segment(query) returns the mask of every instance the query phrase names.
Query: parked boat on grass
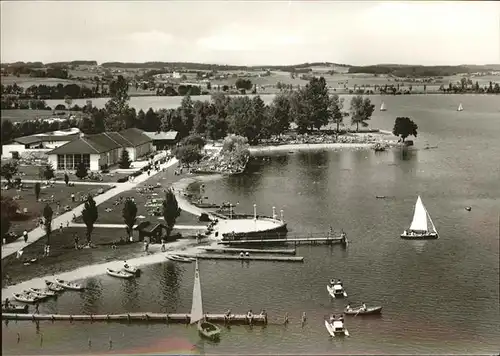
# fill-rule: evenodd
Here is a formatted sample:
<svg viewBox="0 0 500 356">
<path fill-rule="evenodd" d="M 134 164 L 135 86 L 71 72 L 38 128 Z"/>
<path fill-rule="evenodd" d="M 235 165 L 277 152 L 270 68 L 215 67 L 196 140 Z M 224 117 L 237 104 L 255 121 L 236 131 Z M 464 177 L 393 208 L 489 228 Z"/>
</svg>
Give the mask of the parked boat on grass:
<svg viewBox="0 0 500 356">
<path fill-rule="evenodd" d="M 125 260 L 125 263 L 123 267 L 123 270 L 128 273 L 135 275 L 139 275 L 140 273 L 140 269 L 134 266 L 129 265 Z"/>
<path fill-rule="evenodd" d="M 55 280 L 58 285 L 66 289 L 71 290 L 80 291 L 84 290 L 84 287 L 81 285 L 77 283 L 65 281 L 61 279 L 57 279 L 57 277 Z"/>
<path fill-rule="evenodd" d="M 108 267 L 106 271 L 108 275 L 118 278 L 127 279 L 133 278 L 134 276 L 134 274 L 129 273 L 125 271 L 121 271 L 113 270 L 109 268 Z"/>
</svg>

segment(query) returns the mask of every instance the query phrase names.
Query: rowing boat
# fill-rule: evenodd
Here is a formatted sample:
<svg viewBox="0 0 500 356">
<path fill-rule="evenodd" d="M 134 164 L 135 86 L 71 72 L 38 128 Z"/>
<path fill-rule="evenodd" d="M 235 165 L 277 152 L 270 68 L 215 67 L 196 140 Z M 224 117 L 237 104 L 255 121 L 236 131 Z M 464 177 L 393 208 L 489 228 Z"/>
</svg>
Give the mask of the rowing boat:
<svg viewBox="0 0 500 356">
<path fill-rule="evenodd" d="M 347 309 L 347 307 L 344 311 L 344 314 L 349 315 L 374 315 L 381 314 L 382 308 L 381 306 L 376 306 L 374 307 L 369 307 L 365 309 L 364 311 L 362 307 L 356 308 L 351 308 Z"/>
<path fill-rule="evenodd" d="M 80 291 L 84 290 L 84 287 L 81 285 L 77 283 L 70 282 L 59 279 L 56 278 L 55 280 L 58 285 L 66 289 L 78 291 Z"/>
<path fill-rule="evenodd" d="M 185 257 L 177 255 L 170 254 L 165 256 L 168 259 L 172 261 L 178 262 L 191 263 L 195 260 L 193 258 Z"/>
<path fill-rule="evenodd" d="M 123 268 L 123 272 L 124 271 L 130 274 L 134 275 L 138 275 L 140 272 L 140 271 L 137 267 L 126 264 L 125 264 Z"/>
<path fill-rule="evenodd" d="M 29 310 L 29 309 L 28 305 L 21 306 L 19 305 L 14 305 L 9 303 L 9 305 L 2 304 L 2 313 L 6 313 L 23 314 L 27 314 Z"/>
<path fill-rule="evenodd" d="M 119 278 L 125 279 L 129 279 L 135 276 L 134 275 L 125 271 L 118 271 L 107 268 L 106 272 L 107 272 L 108 275 Z"/>
<path fill-rule="evenodd" d="M 14 294 L 13 296 L 15 300 L 16 300 L 23 303 L 35 303 L 41 300 L 39 299 L 42 299 L 33 294 Z"/>
<path fill-rule="evenodd" d="M 46 280 L 45 279 L 45 283 L 48 289 L 54 292 L 60 292 L 64 291 L 64 288 L 53 282 Z"/>
<path fill-rule="evenodd" d="M 56 296 L 56 293 L 47 288 L 45 289 L 33 288 L 29 288 L 29 291 L 43 297 L 52 297 Z"/>
</svg>

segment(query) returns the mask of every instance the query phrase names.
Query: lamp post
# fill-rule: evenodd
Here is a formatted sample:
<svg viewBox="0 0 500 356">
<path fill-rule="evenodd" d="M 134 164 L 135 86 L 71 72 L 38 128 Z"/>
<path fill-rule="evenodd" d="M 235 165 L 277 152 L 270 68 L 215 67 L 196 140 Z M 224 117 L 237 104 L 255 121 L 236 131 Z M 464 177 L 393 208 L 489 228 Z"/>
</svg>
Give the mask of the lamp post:
<svg viewBox="0 0 500 356">
<path fill-rule="evenodd" d="M 257 205 L 255 204 L 253 205 L 254 211 L 254 220 L 258 219 L 257 218 L 257 210 L 256 209 Z"/>
<path fill-rule="evenodd" d="M 281 220 L 281 222 L 284 222 L 284 217 L 283 210 L 280 210 Z"/>
<path fill-rule="evenodd" d="M 232 219 L 232 210 L 233 206 L 232 203 L 230 203 L 229 208 L 230 215 L 230 219 Z"/>
<path fill-rule="evenodd" d="M 276 219 L 276 209 L 273 205 L 272 210 L 272 215 L 273 219 Z"/>
</svg>

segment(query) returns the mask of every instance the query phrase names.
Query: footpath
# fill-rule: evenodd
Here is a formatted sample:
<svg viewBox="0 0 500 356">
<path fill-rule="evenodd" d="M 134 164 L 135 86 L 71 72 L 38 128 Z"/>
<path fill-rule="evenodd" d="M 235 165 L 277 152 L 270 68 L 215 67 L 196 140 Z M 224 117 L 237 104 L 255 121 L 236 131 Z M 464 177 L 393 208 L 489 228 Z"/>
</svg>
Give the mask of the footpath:
<svg viewBox="0 0 500 356">
<path fill-rule="evenodd" d="M 116 186 L 102 194 L 94 197 L 97 206 L 98 205 L 124 192 L 133 189 L 140 184 L 159 173 L 164 169 L 168 168 L 176 164 L 179 160 L 173 158 L 168 161 L 160 165 L 159 171 L 151 171 L 149 176 L 146 171 L 134 178 L 133 182 L 113 183 Z M 14 254 L 21 249 L 37 241 L 45 235 L 44 227 L 38 227 L 28 232 L 28 240 L 26 244 L 21 236 L 18 240 L 11 243 L 2 245 L 1 256 L 2 259 Z M 53 230 L 57 229 L 61 224 L 66 227 L 68 222 L 72 222 L 73 218 L 81 215 L 85 204 L 81 204 L 70 211 L 58 216 L 53 219 L 52 226 Z M 80 182 L 73 182 L 76 184 L 80 184 Z M 102 181 L 97 184 L 102 185 Z"/>
</svg>

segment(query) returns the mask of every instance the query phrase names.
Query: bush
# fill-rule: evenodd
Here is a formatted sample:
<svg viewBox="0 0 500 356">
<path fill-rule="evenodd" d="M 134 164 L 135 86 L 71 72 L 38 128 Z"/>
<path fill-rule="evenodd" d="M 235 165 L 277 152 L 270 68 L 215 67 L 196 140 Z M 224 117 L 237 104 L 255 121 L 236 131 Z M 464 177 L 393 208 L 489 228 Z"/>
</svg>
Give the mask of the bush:
<svg viewBox="0 0 500 356">
<path fill-rule="evenodd" d="M 122 177 L 117 180 L 118 184 L 119 183 L 127 182 L 129 178 L 127 175 L 126 177 Z"/>
</svg>

